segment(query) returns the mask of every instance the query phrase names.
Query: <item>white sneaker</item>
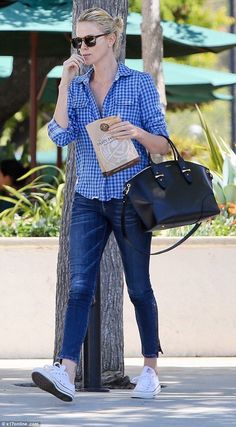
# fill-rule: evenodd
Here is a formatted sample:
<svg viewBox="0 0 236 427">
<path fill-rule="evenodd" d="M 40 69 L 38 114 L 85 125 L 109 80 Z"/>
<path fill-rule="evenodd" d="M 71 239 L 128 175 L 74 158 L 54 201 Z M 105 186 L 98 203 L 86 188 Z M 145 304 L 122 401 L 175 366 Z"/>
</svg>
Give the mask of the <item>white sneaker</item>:
<svg viewBox="0 0 236 427">
<path fill-rule="evenodd" d="M 146 366 L 144 366 L 140 376 L 132 379 L 131 382 L 132 383 L 136 384 L 136 386 L 131 393 L 131 397 L 134 398 L 155 398 L 155 397 L 161 390 L 161 388 L 158 377 L 155 371 L 155 370 L 150 367 Z"/>
<path fill-rule="evenodd" d="M 54 395 L 60 399 L 64 401 L 72 401 L 75 395 L 75 386 L 70 382 L 68 373 L 65 371 L 66 367 L 58 362 L 56 362 L 52 365 L 46 365 L 42 368 L 34 368 L 32 372 L 32 379 L 37 386 L 43 390 L 48 392 Z"/>
</svg>

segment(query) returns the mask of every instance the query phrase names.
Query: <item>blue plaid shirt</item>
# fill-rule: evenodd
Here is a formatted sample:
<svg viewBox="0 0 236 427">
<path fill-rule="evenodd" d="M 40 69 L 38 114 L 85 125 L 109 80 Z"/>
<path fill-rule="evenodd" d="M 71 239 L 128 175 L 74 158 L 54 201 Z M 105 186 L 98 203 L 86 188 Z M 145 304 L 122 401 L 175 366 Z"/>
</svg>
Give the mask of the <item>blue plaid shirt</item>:
<svg viewBox="0 0 236 427">
<path fill-rule="evenodd" d="M 109 200 L 112 198 L 122 198 L 122 194 L 125 182 L 148 165 L 148 154 L 146 148 L 135 139 L 132 140 L 139 154 L 140 158 L 139 163 L 127 169 L 121 171 L 109 177 L 104 177 L 100 169 L 93 146 L 85 127 L 89 123 L 101 118 L 114 115 L 119 115 L 123 121 L 128 121 L 152 134 L 168 136 L 165 120 L 161 108 L 158 94 L 152 78 L 148 73 L 140 72 L 129 68 L 122 63 L 119 63 L 115 79 L 104 101 L 102 111 L 99 110 L 92 92 L 89 85 L 89 81 L 94 68 L 91 68 L 86 74 L 74 78 L 70 84 L 68 98 L 68 116 L 69 120 L 67 129 L 61 128 L 53 118 L 49 123 L 48 128 L 50 138 L 57 144 L 55 145 L 62 147 L 74 141 L 76 145 L 76 166 L 77 180 L 75 190 L 87 198 L 97 198 L 103 201 Z"/>
</svg>

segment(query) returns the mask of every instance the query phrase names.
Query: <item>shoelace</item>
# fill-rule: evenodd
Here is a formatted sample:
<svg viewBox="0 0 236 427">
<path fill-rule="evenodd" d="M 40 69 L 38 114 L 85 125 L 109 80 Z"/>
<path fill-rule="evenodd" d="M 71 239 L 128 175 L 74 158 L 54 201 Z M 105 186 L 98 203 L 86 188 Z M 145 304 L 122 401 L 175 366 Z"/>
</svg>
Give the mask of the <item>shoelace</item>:
<svg viewBox="0 0 236 427">
<path fill-rule="evenodd" d="M 59 372 L 58 369 L 60 369 L 60 373 L 66 375 L 64 374 L 68 374 L 65 371 L 65 366 L 60 364 L 59 362 L 56 362 L 52 365 L 46 365 L 45 364 L 44 369 L 50 370 L 48 371 L 53 371 L 57 373 Z"/>
<path fill-rule="evenodd" d="M 149 374 L 144 374 L 140 376 L 137 378 L 141 381 L 137 381 L 137 386 L 142 388 L 144 387 L 146 389 L 151 389 L 153 388 L 153 384 L 152 381 L 153 377 Z"/>
<path fill-rule="evenodd" d="M 152 378 L 151 375 L 147 374 L 143 374 L 143 375 L 139 377 L 139 380 L 141 380 L 143 384 L 148 385 L 150 384 Z"/>
<path fill-rule="evenodd" d="M 153 376 L 148 373 L 145 373 L 141 375 L 136 377 L 132 378 L 130 382 L 131 382 L 131 383 L 136 385 L 141 377 L 142 381 L 144 380 L 145 383 L 147 383 L 147 379 L 149 380 L 149 384 L 150 382 L 152 377 Z"/>
</svg>

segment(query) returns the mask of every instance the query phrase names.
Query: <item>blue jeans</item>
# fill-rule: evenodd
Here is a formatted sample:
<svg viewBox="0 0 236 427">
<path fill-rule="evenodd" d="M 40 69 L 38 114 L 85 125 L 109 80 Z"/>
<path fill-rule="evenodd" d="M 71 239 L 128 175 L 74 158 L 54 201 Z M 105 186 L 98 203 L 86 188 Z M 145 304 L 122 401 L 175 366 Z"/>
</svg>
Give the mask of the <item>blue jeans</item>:
<svg viewBox="0 0 236 427">
<path fill-rule="evenodd" d="M 146 357 L 158 357 L 158 351 L 162 352 L 158 334 L 158 311 L 149 276 L 149 262 L 150 256 L 140 253 L 130 246 L 123 236 L 121 229 L 121 221 L 122 199 L 113 199 L 104 202 L 97 199 L 88 199 L 79 194 L 75 193 L 72 209 L 70 229 L 70 289 L 65 321 L 64 337 L 59 359 L 69 359 L 78 363 L 81 347 L 85 338 L 88 325 L 90 308 L 94 297 L 101 257 L 110 233 L 113 231 L 120 250 L 130 299 L 133 303 L 142 346 L 142 354 Z M 127 232 L 134 245 L 146 253 L 150 253 L 151 239 L 151 233 L 146 233 L 142 230 L 140 221 L 131 204 L 128 204 L 126 211 L 126 222 Z"/>
</svg>

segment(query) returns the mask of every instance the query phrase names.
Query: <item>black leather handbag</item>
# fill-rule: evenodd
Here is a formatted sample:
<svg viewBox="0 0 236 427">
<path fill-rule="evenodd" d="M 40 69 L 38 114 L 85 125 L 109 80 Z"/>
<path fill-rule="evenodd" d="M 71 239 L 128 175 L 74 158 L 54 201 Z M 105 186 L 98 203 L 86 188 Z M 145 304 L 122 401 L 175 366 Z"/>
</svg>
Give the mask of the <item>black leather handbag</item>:
<svg viewBox="0 0 236 427">
<path fill-rule="evenodd" d="M 200 226 L 202 221 L 213 217 L 219 214 L 219 209 L 212 190 L 212 175 L 208 168 L 196 163 L 186 161 L 182 158 L 173 142 L 169 140 L 170 145 L 174 156 L 174 160 L 170 160 L 159 163 L 154 163 L 149 156 L 149 165 L 126 182 L 123 193 L 123 206 L 121 218 L 122 231 L 125 238 L 131 243 L 127 235 L 125 223 L 125 213 L 127 201 L 129 200 L 139 217 L 144 231 L 149 232 L 177 227 L 191 224 L 195 224 L 193 228 L 183 237 L 173 245 L 167 248 L 150 255 L 160 254 L 168 251 L 178 246 L 190 237 Z"/>
</svg>

